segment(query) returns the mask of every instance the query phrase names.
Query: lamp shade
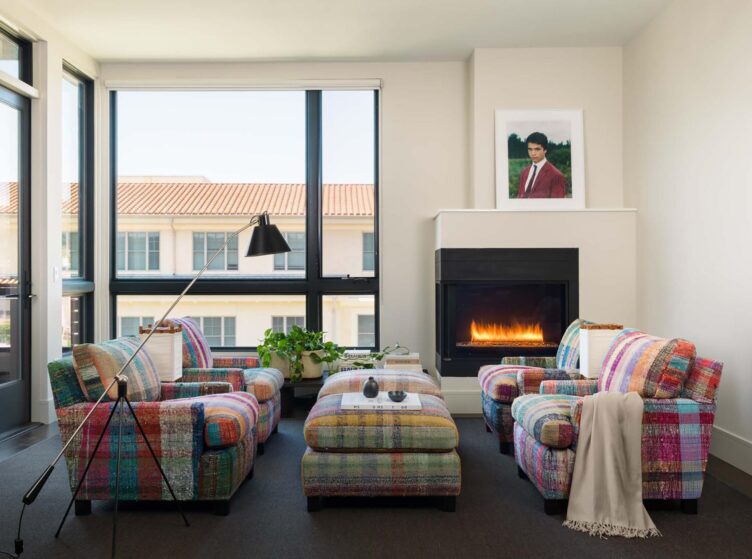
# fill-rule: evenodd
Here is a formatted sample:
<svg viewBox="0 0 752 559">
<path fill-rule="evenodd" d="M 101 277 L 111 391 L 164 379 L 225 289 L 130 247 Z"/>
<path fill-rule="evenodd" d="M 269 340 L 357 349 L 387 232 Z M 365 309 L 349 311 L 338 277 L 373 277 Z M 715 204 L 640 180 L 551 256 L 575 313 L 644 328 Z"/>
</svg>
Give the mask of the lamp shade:
<svg viewBox="0 0 752 559">
<path fill-rule="evenodd" d="M 290 252 L 291 249 L 276 225 L 269 224 L 268 214 L 262 214 L 259 217 L 259 223 L 253 230 L 248 250 L 246 256 L 248 257 Z"/>
</svg>

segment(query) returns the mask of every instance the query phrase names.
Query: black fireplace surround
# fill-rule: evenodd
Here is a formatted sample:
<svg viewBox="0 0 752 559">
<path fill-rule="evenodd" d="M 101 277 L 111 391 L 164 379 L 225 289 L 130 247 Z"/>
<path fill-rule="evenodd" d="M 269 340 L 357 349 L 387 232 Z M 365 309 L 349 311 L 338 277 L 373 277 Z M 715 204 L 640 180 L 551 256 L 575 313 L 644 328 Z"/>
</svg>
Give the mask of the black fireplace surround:
<svg viewBox="0 0 752 559">
<path fill-rule="evenodd" d="M 480 366 L 499 362 L 504 356 L 538 356 L 555 355 L 562 333 L 579 314 L 578 277 L 578 249 L 438 249 L 435 254 L 436 300 L 436 367 L 443 376 L 475 376 Z"/>
</svg>

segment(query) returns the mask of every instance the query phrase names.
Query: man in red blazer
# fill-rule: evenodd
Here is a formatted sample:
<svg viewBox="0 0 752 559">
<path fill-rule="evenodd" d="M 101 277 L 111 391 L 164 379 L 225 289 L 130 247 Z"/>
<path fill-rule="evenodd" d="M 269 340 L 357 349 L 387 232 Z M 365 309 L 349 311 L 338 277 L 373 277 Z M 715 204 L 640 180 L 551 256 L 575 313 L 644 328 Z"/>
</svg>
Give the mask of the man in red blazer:
<svg viewBox="0 0 752 559">
<path fill-rule="evenodd" d="M 566 180 L 564 176 L 554 165 L 547 161 L 546 156 L 548 141 L 544 133 L 534 132 L 526 138 L 529 154 L 532 164 L 524 168 L 521 173 L 517 198 L 566 198 Z"/>
</svg>

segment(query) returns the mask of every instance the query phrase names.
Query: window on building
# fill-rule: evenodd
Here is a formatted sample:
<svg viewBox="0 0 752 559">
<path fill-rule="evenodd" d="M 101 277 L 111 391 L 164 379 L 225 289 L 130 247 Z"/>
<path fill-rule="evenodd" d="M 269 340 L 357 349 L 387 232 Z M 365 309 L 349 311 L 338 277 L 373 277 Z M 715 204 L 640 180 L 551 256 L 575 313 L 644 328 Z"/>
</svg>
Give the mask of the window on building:
<svg viewBox="0 0 752 559">
<path fill-rule="evenodd" d="M 236 346 L 236 317 L 190 317 L 198 323 L 207 341 L 211 347 L 232 347 Z"/>
<path fill-rule="evenodd" d="M 375 254 L 374 233 L 363 233 L 362 237 L 363 271 L 375 271 Z"/>
<path fill-rule="evenodd" d="M 154 317 L 150 316 L 138 317 L 124 317 L 120 317 L 120 336 L 139 336 L 139 327 L 147 328 L 154 323 Z"/>
<path fill-rule="evenodd" d="M 215 270 L 238 271 L 238 238 L 231 233 L 201 232 L 193 232 L 193 270 L 197 271 L 203 268 L 208 260 L 228 241 L 227 247 L 219 254 L 214 259 L 209 266 L 208 270 Z"/>
<path fill-rule="evenodd" d="M 274 254 L 274 270 L 305 270 L 305 234 L 296 232 L 288 232 L 283 234 L 291 250 L 288 253 Z"/>
<path fill-rule="evenodd" d="M 79 235 L 78 231 L 63 231 L 62 236 L 62 249 L 63 253 L 62 268 L 64 274 L 80 270 L 80 250 Z"/>
<path fill-rule="evenodd" d="M 118 233 L 117 238 L 117 269 L 120 271 L 158 271 L 160 267 L 160 232 L 129 232 L 127 233 Z"/>
<path fill-rule="evenodd" d="M 358 347 L 372 347 L 376 345 L 375 326 L 375 315 L 358 315 Z"/>
<path fill-rule="evenodd" d="M 301 327 L 305 326 L 305 316 L 272 316 L 272 331 L 279 333 L 289 333 L 294 325 Z"/>
</svg>

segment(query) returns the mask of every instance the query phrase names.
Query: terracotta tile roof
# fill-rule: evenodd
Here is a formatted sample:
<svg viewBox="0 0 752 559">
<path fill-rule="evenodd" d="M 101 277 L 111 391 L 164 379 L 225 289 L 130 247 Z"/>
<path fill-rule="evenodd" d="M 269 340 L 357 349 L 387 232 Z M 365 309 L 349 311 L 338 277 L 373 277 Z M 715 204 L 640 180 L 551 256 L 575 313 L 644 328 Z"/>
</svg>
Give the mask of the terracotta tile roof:
<svg viewBox="0 0 752 559">
<path fill-rule="evenodd" d="M 123 215 L 216 216 L 227 215 L 252 215 L 265 210 L 275 216 L 305 216 L 305 185 L 300 183 L 293 184 L 275 183 L 206 183 L 202 182 L 130 183 L 125 182 L 118 185 L 118 214 Z M 323 215 L 330 217 L 368 217 L 374 215 L 374 188 L 372 184 L 324 184 L 323 189 Z M 0 213 L 14 213 L 17 209 L 17 183 L 0 183 Z M 76 214 L 78 206 L 78 184 L 70 184 L 71 195 L 63 204 L 63 213 Z M 10 191 L 10 200 L 3 200 L 3 193 Z"/>
</svg>

